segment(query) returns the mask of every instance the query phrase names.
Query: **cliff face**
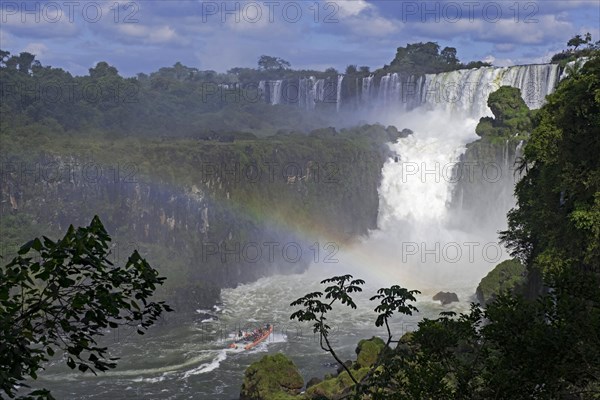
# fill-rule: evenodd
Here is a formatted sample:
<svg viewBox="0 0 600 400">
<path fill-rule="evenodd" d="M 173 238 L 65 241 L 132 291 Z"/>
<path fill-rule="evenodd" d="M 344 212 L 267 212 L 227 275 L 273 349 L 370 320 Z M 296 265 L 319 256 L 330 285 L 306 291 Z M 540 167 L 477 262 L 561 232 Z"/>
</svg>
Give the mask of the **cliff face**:
<svg viewBox="0 0 600 400">
<path fill-rule="evenodd" d="M 42 234 L 55 237 L 71 225 L 86 225 L 94 215 L 98 214 L 115 241 L 115 263 L 121 261 L 136 248 L 168 279 L 167 291 L 178 309 L 203 307 L 215 302 L 221 287 L 230 287 L 274 273 L 296 273 L 305 270 L 310 262 L 320 262 L 346 240 L 376 227 L 378 204 L 377 189 L 385 156 L 382 143 L 390 138 L 384 135 L 376 139 L 319 138 L 270 142 L 262 140 L 244 143 L 218 144 L 200 142 L 182 143 L 146 143 L 142 146 L 123 149 L 110 145 L 95 153 L 93 159 L 67 151 L 41 151 L 34 155 L 10 154 L 3 163 L 0 193 L 4 253 L 8 255 L 26 240 Z"/>
<path fill-rule="evenodd" d="M 461 224 L 471 224 L 472 228 L 483 227 L 492 227 L 496 229 L 503 229 L 506 225 L 506 214 L 515 204 L 514 195 L 514 187 L 519 178 L 518 165 L 521 155 L 522 141 L 510 139 L 494 139 L 484 138 L 470 144 L 454 170 L 455 185 L 453 191 L 451 207 L 455 210 Z"/>
</svg>

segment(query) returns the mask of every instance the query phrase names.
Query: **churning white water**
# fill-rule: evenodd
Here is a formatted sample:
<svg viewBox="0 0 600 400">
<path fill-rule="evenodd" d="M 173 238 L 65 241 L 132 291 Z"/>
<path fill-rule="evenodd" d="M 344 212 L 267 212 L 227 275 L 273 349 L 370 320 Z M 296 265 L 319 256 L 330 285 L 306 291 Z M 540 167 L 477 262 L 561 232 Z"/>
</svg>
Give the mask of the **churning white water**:
<svg viewBox="0 0 600 400">
<path fill-rule="evenodd" d="M 352 259 L 367 260 L 357 265 L 356 271 L 364 271 L 382 282 L 398 281 L 407 286 L 430 292 L 445 290 L 473 292 L 479 280 L 508 255 L 498 241 L 498 231 L 506 227 L 505 214 L 515 204 L 513 196 L 514 179 L 501 179 L 489 184 L 500 185 L 499 198 L 486 210 L 502 217 L 494 218 L 475 213 L 459 213 L 450 206 L 455 185 L 460 182 L 475 183 L 472 171 L 458 164 L 467 144 L 479 139 L 474 130 L 480 117 L 492 115 L 486 103 L 489 94 L 504 84 L 519 88 L 526 103 L 532 108 L 539 108 L 559 81 L 559 66 L 549 64 L 498 68 L 490 67 L 429 75 L 402 83 L 397 74 L 389 74 L 381 78 L 371 117 L 384 124 L 413 130 L 414 134 L 389 146 L 395 154 L 383 167 L 379 196 L 378 229 L 357 249 L 352 251 Z M 511 177 L 514 160 L 509 154 L 519 155 L 521 144 L 513 153 L 507 140 L 503 161 L 493 166 L 502 174 Z M 363 101 L 370 98 L 372 77 L 362 81 Z M 479 160 L 483 163 L 491 163 L 495 160 Z"/>
<path fill-rule="evenodd" d="M 417 111 L 395 116 L 387 116 L 386 123 L 412 129 L 415 133 L 390 145 L 390 149 L 396 154 L 384 164 L 379 192 L 379 204 L 378 227 L 363 243 L 341 256 L 341 265 L 368 280 L 383 284 L 396 284 L 413 289 L 418 289 L 430 295 L 440 290 L 449 290 L 462 293 L 462 301 L 469 301 L 479 280 L 506 256 L 497 239 L 497 226 L 481 227 L 475 231 L 463 230 L 454 218 L 450 225 L 452 195 L 454 186 L 460 179 L 469 178 L 468 174 L 457 173 L 457 162 L 466 149 L 466 144 L 478 139 L 474 132 L 477 120 L 464 115 L 451 114 L 445 110 Z"/>
</svg>

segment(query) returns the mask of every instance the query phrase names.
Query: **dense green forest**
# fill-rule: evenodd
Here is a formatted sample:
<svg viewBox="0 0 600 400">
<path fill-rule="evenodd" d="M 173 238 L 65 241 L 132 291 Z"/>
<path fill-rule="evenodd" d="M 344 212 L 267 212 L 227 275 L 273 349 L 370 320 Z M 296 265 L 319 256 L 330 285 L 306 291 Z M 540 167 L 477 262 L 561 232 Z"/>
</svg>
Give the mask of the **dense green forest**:
<svg viewBox="0 0 600 400">
<path fill-rule="evenodd" d="M 122 77 L 114 66 L 102 61 L 90 69 L 86 76 L 74 76 L 65 70 L 42 65 L 33 54 L 25 52 L 15 55 L 0 49 L 0 79 L 2 83 L 2 94 L 0 131 L 5 133 L 9 130 L 18 136 L 23 132 L 52 133 L 77 133 L 93 137 L 104 136 L 111 138 L 126 136 L 181 136 L 228 141 L 250 134 L 261 136 L 273 135 L 279 132 L 304 132 L 341 122 L 334 118 L 335 104 L 322 103 L 316 112 L 309 113 L 296 107 L 274 106 L 265 103 L 258 88 L 258 81 L 274 79 L 296 79 L 309 77 L 337 79 L 338 71 L 331 68 L 325 71 L 293 70 L 288 62 L 277 57 L 263 56 L 259 59 L 257 68 L 233 68 L 226 73 L 203 71 L 176 62 L 173 67 L 164 67 L 150 74 L 140 74 L 132 78 Z M 378 76 L 392 72 L 401 72 L 406 75 L 419 75 L 487 65 L 480 62 L 461 64 L 454 48 L 441 48 L 436 42 L 410 44 L 399 48 L 390 65 L 371 72 L 368 67 L 348 66 L 345 72 L 349 78 L 347 82 L 373 74 Z M 353 97 L 353 89 L 347 88 L 343 93 Z"/>
</svg>

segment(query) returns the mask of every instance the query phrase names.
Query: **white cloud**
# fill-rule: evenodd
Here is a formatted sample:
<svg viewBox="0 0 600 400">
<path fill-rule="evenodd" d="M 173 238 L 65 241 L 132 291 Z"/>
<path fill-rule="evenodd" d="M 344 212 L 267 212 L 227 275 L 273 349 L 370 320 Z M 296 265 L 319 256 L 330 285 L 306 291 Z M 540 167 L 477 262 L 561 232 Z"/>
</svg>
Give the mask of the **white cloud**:
<svg viewBox="0 0 600 400">
<path fill-rule="evenodd" d="M 572 23 L 559 20 L 554 15 L 544 15 L 538 17 L 538 23 L 530 23 L 516 22 L 511 19 L 504 19 L 494 23 L 488 23 L 480 21 L 479 28 L 476 33 L 476 38 L 494 42 L 507 42 L 525 44 L 542 44 L 551 40 L 555 40 L 561 38 L 565 31 L 573 31 Z"/>
<path fill-rule="evenodd" d="M 364 0 L 338 0 L 334 2 L 326 0 L 322 0 L 323 3 L 328 5 L 321 8 L 328 7 L 326 12 L 321 11 L 321 24 L 325 31 L 342 36 L 352 35 L 351 41 L 367 41 L 373 38 L 382 38 L 397 33 L 402 30 L 402 26 L 398 21 L 382 16 L 378 9 L 372 4 Z M 331 13 L 331 18 L 335 18 L 338 22 L 334 24 L 329 24 L 325 23 L 325 15 Z M 332 8 L 335 4 L 336 9 Z"/>
<path fill-rule="evenodd" d="M 136 39 L 143 43 L 152 44 L 164 44 L 180 42 L 183 40 L 172 27 L 168 25 L 158 26 L 144 26 L 140 24 L 121 24 L 116 26 L 120 34 L 125 35 L 132 39 Z"/>
<path fill-rule="evenodd" d="M 28 52 L 35 55 L 38 60 L 46 55 L 48 50 L 47 46 L 42 43 L 30 43 L 21 51 Z"/>
<path fill-rule="evenodd" d="M 499 52 L 509 52 L 513 51 L 516 47 L 515 44 L 511 43 L 499 43 L 494 45 L 494 49 Z"/>
<path fill-rule="evenodd" d="M 364 11 L 372 11 L 376 8 L 365 0 L 340 0 L 332 2 L 327 0 L 322 1 L 326 3 L 334 3 L 337 7 L 337 12 L 341 18 L 352 17 L 360 15 Z M 329 12 L 334 11 L 330 6 Z"/>
</svg>

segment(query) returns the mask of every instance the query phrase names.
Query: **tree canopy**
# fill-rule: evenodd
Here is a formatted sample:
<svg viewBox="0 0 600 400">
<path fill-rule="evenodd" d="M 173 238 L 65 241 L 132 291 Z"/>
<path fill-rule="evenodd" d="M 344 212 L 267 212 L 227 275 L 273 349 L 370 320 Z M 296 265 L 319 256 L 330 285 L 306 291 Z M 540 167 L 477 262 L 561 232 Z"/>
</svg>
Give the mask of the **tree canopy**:
<svg viewBox="0 0 600 400">
<path fill-rule="evenodd" d="M 262 55 L 258 61 L 258 65 L 259 69 L 264 70 L 282 70 L 290 68 L 291 66 L 290 62 L 278 57 L 275 57 L 266 55 Z"/>
<path fill-rule="evenodd" d="M 402 72 L 408 75 L 413 74 L 438 73 L 450 71 L 463 68 L 472 68 L 477 67 L 488 66 L 491 64 L 482 62 L 470 63 L 466 65 L 461 63 L 457 56 L 457 52 L 456 48 L 450 47 L 445 47 L 440 52 L 440 46 L 434 42 L 429 42 L 423 43 L 418 43 L 408 44 L 404 47 L 398 47 L 396 54 L 389 67 L 384 69 L 394 72 Z"/>
</svg>

